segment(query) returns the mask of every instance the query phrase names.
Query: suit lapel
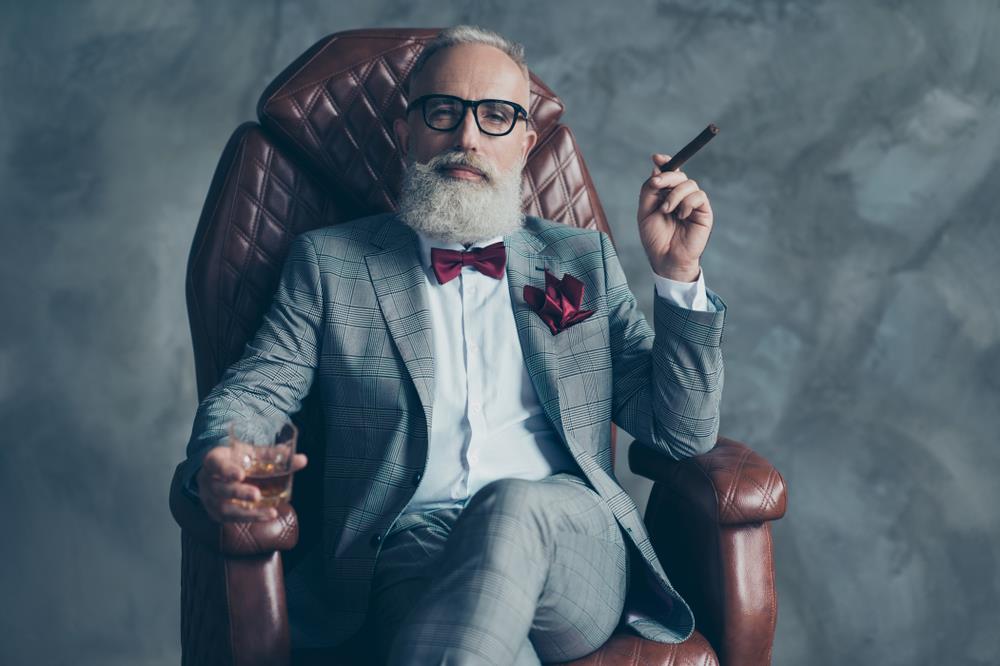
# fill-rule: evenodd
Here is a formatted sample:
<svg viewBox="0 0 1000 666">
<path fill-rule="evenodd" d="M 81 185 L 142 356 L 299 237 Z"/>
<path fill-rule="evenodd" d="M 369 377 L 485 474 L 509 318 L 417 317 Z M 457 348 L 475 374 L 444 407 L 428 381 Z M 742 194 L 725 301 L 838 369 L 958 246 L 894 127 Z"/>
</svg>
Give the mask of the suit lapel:
<svg viewBox="0 0 1000 666">
<path fill-rule="evenodd" d="M 392 215 L 386 215 L 381 228 L 372 232 L 372 242 L 382 247 L 365 257 L 370 277 L 390 334 L 413 382 L 427 419 L 427 432 L 430 433 L 434 391 L 434 364 L 432 323 L 424 286 L 425 274 L 419 257 L 416 233 Z"/>
<path fill-rule="evenodd" d="M 561 415 L 559 389 L 559 346 L 556 339 L 542 320 L 524 300 L 523 289 L 526 284 L 545 290 L 544 270 L 547 270 L 557 276 L 561 276 L 560 261 L 557 257 L 543 254 L 544 244 L 537 235 L 527 228 L 523 228 L 505 237 L 507 254 L 507 276 L 513 313 L 526 366 L 532 382 L 544 410 L 563 438 L 566 437 Z"/>
</svg>

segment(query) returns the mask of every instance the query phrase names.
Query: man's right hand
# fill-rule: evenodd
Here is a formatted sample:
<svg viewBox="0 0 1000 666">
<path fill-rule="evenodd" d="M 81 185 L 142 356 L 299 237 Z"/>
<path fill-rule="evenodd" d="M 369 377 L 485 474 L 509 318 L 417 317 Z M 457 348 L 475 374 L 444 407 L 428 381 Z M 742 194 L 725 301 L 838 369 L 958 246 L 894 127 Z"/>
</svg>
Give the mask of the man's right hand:
<svg viewBox="0 0 1000 666">
<path fill-rule="evenodd" d="M 245 471 L 235 458 L 234 450 L 227 446 L 216 446 L 206 454 L 197 475 L 198 493 L 206 512 L 216 522 L 239 522 L 272 520 L 277 518 L 277 510 L 272 507 L 250 508 L 237 503 L 241 501 L 255 502 L 261 498 L 259 489 L 252 485 L 244 483 Z M 307 460 L 306 454 L 296 453 L 292 461 L 292 472 L 297 472 L 306 466 Z"/>
</svg>

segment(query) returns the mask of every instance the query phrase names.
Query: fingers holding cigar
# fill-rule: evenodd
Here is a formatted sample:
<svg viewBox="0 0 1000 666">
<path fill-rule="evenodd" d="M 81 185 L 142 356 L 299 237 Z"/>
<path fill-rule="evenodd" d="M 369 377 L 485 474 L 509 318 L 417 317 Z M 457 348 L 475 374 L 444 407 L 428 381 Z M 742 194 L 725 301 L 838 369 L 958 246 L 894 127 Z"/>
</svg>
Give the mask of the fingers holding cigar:
<svg viewBox="0 0 1000 666">
<path fill-rule="evenodd" d="M 675 214 L 678 219 L 695 221 L 704 226 L 711 226 L 711 209 L 707 194 L 703 191 L 698 189 L 682 198 L 671 210 Z M 709 216 L 708 220 L 698 219 L 700 220 L 694 220 L 696 211 L 699 216 Z"/>
<path fill-rule="evenodd" d="M 665 172 L 661 169 L 671 160 L 672 156 L 668 154 L 663 154 L 657 153 L 652 155 L 652 158 L 654 165 L 651 176 L 657 176 L 661 174 L 677 174 L 682 172 L 674 170 L 674 171 Z"/>
<path fill-rule="evenodd" d="M 666 172 L 662 171 L 660 167 L 671 159 L 671 155 L 661 154 L 653 154 L 653 161 L 655 165 L 648 181 L 655 189 L 661 190 L 667 188 L 675 187 L 689 178 L 684 171 L 670 171 Z"/>
<path fill-rule="evenodd" d="M 699 189 L 697 183 L 693 180 L 687 179 L 670 191 L 661 207 L 662 211 L 667 214 L 673 213 L 678 219 L 685 220 L 696 209 L 706 205 L 708 201 L 706 193 Z"/>
<path fill-rule="evenodd" d="M 681 171 L 662 172 L 659 168 L 671 159 L 671 155 L 661 154 L 654 154 L 653 159 L 655 165 L 652 174 L 644 185 L 644 205 L 651 211 L 658 207 L 663 214 L 674 213 L 677 219 L 685 220 L 696 210 L 701 209 L 705 212 L 710 212 L 707 194 L 699 188 L 699 184 Z"/>
<path fill-rule="evenodd" d="M 652 209 L 662 203 L 662 199 L 668 194 L 670 189 L 675 187 L 687 180 L 687 176 L 683 171 L 661 172 L 659 165 L 670 160 L 670 155 L 654 154 L 653 159 L 655 165 L 650 176 L 643 184 L 641 190 L 642 204 L 646 207 Z"/>
<path fill-rule="evenodd" d="M 713 136 L 719 132 L 715 125 L 710 126 L 675 155 L 659 154 L 651 155 L 654 166 L 650 176 L 641 186 L 637 216 L 639 234 L 651 266 L 657 275 L 677 281 L 694 282 L 700 274 L 700 258 L 706 246 L 713 224 L 713 215 L 707 194 L 679 168 Z"/>
</svg>

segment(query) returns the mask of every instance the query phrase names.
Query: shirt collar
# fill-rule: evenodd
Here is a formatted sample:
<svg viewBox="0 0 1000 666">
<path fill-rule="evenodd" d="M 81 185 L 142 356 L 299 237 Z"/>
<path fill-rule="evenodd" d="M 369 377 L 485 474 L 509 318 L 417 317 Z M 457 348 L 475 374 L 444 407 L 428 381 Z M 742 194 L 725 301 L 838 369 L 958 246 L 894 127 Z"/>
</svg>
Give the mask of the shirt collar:
<svg viewBox="0 0 1000 666">
<path fill-rule="evenodd" d="M 431 249 L 436 247 L 441 248 L 457 250 L 462 250 L 467 249 L 462 244 L 455 242 L 449 242 L 425 235 L 424 233 L 415 230 L 418 237 L 420 259 L 425 269 L 431 270 Z M 489 239 L 474 242 L 470 247 L 484 247 L 503 240 L 503 236 L 496 236 Z"/>
</svg>

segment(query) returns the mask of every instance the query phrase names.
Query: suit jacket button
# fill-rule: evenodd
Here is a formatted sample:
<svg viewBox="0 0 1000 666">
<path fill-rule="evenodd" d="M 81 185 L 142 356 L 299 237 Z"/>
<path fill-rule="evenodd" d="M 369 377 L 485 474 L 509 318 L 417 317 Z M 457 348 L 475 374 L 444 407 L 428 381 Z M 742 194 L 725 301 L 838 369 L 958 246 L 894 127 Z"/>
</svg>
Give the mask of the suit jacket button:
<svg viewBox="0 0 1000 666">
<path fill-rule="evenodd" d="M 379 544 L 380 544 L 382 540 L 382 536 L 379 532 L 373 535 L 370 541 L 370 543 L 373 548 L 377 548 Z"/>
<path fill-rule="evenodd" d="M 412 484 L 415 486 L 419 485 L 420 482 L 423 476 L 421 472 L 415 473 L 412 479 Z"/>
</svg>

